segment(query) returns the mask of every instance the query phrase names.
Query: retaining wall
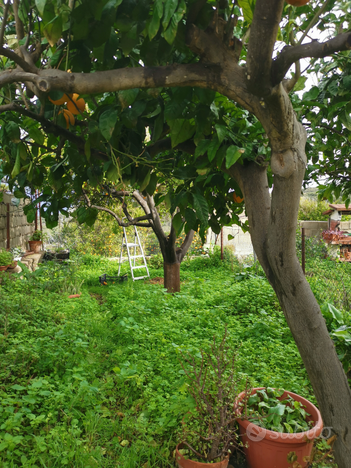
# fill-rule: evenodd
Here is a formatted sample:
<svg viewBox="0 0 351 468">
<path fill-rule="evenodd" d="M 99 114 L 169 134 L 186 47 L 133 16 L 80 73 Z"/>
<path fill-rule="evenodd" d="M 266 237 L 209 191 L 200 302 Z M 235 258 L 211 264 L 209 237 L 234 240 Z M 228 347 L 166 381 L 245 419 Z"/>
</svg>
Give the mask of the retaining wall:
<svg viewBox="0 0 351 468">
<path fill-rule="evenodd" d="M 20 200 L 19 206 L 14 206 L 10 201 L 15 197 L 11 194 L 5 193 L 3 197 L 3 202 L 0 203 L 0 248 L 7 248 L 7 204 L 9 204 L 9 220 L 10 248 L 15 247 L 20 247 L 24 250 L 28 250 L 28 242 L 29 238 L 34 231 L 35 230 L 34 223 L 28 223 L 26 216 L 23 212 L 24 201 Z"/>
</svg>

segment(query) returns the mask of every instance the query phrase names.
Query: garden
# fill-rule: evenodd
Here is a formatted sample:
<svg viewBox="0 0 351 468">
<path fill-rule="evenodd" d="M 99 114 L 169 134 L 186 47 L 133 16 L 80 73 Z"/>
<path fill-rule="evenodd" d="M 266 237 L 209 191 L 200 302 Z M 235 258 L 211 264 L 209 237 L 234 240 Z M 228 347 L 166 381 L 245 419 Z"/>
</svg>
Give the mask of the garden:
<svg viewBox="0 0 351 468">
<path fill-rule="evenodd" d="M 3 468 L 28 467 L 88 467 L 159 468 L 175 466 L 175 449 L 182 432 L 182 422 L 195 405 L 188 376 L 186 356 L 201 358 L 200 352 L 210 353 L 214 337 L 219 343 L 225 334 L 228 347 L 236 352 L 235 372 L 241 383 L 237 391 L 245 390 L 245 386 L 283 388 L 298 394 L 316 404 L 313 392 L 300 356 L 276 297 L 260 266 L 252 261 L 242 264 L 227 249 L 222 262 L 219 250 L 208 255 L 184 260 L 181 267 L 181 293 L 167 294 L 159 278 L 164 274 L 156 255 L 149 262 L 151 279 L 146 281 L 99 284 L 100 274 L 117 275 L 118 262 L 94 255 L 73 254 L 68 262 L 47 262 L 32 274 L 24 268 L 21 274 L 7 275 L 1 272 L 0 301 L 0 381 L 0 463 Z M 331 297 L 323 297 L 322 310 L 345 370 L 349 370 L 350 317 L 347 308 L 333 306 Z M 334 466 L 326 440 L 322 439 L 318 441 L 316 459 L 322 461 L 309 465 L 320 468 Z M 319 261 L 325 269 L 342 268 L 345 286 L 350 288 L 350 264 L 336 264 L 327 259 Z M 330 289 L 325 276 L 309 275 L 308 279 L 315 293 Z M 234 467 L 245 467 L 242 461 L 232 458 L 230 462 Z M 78 290 L 82 293 L 79 298 L 69 300 L 68 295 Z M 128 272 L 125 265 L 120 274 Z"/>
</svg>

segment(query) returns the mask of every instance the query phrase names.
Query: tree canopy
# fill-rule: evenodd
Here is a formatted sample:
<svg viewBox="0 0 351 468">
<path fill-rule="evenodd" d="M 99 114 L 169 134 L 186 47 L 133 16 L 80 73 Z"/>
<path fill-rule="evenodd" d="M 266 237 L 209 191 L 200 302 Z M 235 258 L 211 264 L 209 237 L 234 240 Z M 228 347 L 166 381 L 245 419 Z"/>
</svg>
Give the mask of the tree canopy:
<svg viewBox="0 0 351 468">
<path fill-rule="evenodd" d="M 182 182 L 161 196 L 170 196 L 171 209 L 180 208 L 179 219 L 186 229 L 197 228 L 203 233 L 207 224 L 216 229 L 235 218 L 242 207 L 227 195 L 231 189 L 244 197 L 252 241 L 259 260 L 276 293 L 307 370 L 326 425 L 332 427 L 337 435 L 335 451 L 339 468 L 347 467 L 351 458 L 351 392 L 316 301 L 304 277 L 295 253 L 295 235 L 300 194 L 307 164 L 306 147 L 317 165 L 317 141 L 326 146 L 324 155 L 337 154 L 343 162 L 347 146 L 329 147 L 329 133 L 323 136 L 320 129 L 331 127 L 341 134 L 338 121 L 347 128 L 349 116 L 346 100 L 342 105 L 343 89 L 348 90 L 348 63 L 351 45 L 348 4 L 340 0 L 313 1 L 297 8 L 280 0 L 152 0 L 36 0 L 34 5 L 27 0 L 9 0 L 1 6 L 0 51 L 0 112 L 2 169 L 19 196 L 25 196 L 28 187 L 41 189 L 45 216 L 54 226 L 58 211 L 64 212 L 72 201 L 72 192 L 80 196 L 84 183 L 97 187 L 106 180 L 118 187 L 131 185 L 152 196 L 161 177 Z M 323 86 L 309 90 L 300 102 L 293 89 L 303 89 L 307 71 L 301 72 L 300 60 L 308 58 L 310 67 L 327 71 L 330 64 L 346 60 L 341 72 L 327 74 Z M 313 132 L 306 145 L 308 124 Z M 77 101 L 83 98 L 87 105 L 84 109 Z"/>
</svg>

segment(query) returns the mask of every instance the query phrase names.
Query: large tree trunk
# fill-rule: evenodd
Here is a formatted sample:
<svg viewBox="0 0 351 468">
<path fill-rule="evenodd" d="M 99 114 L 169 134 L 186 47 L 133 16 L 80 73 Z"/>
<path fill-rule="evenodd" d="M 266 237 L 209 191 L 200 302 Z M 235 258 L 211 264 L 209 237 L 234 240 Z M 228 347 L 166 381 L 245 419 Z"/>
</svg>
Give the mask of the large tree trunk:
<svg viewBox="0 0 351 468">
<path fill-rule="evenodd" d="M 276 293 L 308 374 L 326 427 L 330 428 L 337 436 L 335 447 L 335 457 L 339 468 L 349 468 L 351 464 L 351 394 L 347 379 L 337 355 L 318 304 L 304 276 L 296 254 L 296 239 L 297 217 L 302 182 L 305 170 L 306 157 L 304 150 L 306 137 L 303 127 L 289 111 L 288 105 L 284 119 L 291 122 L 290 131 L 286 135 L 273 131 L 269 133 L 272 150 L 271 167 L 274 174 L 274 185 L 271 198 L 269 194 L 266 168 L 255 163 L 250 163 L 246 166 L 236 166 L 228 171 L 238 182 L 243 192 L 249 221 L 251 237 L 255 251 L 271 285 Z M 271 122 L 266 123 L 265 128 L 269 128 Z"/>
</svg>

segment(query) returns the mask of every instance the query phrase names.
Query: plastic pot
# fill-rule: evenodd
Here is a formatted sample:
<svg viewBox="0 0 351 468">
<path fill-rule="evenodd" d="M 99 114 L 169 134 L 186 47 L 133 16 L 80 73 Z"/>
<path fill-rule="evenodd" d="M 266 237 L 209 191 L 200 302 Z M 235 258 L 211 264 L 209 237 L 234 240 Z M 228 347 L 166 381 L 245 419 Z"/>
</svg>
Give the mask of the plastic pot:
<svg viewBox="0 0 351 468">
<path fill-rule="evenodd" d="M 307 462 L 304 461 L 304 457 L 310 456 L 313 446 L 313 442 L 321 433 L 323 429 L 323 424 L 320 412 L 311 402 L 300 396 L 286 390 L 280 399 L 284 399 L 288 395 L 305 406 L 306 412 L 311 415 L 306 419 L 314 421 L 314 427 L 308 431 L 290 434 L 291 433 L 280 433 L 264 429 L 252 423 L 248 420 L 237 420 L 240 429 L 240 433 L 243 444 L 248 446 L 244 450 L 247 460 L 248 468 L 291 468 L 292 464 L 287 461 L 287 457 L 290 452 L 295 452 L 297 456 L 297 460 L 303 468 L 307 466 Z M 238 396 L 238 402 L 245 396 L 244 392 Z M 264 388 L 253 388 L 252 394 Z"/>
<path fill-rule="evenodd" d="M 82 295 L 80 294 L 72 294 L 74 295 L 69 295 L 68 298 L 78 298 Z"/>
<path fill-rule="evenodd" d="M 215 468 L 227 468 L 229 462 L 229 458 L 228 456 L 223 460 L 219 462 L 210 464 L 196 461 L 189 459 L 184 458 L 182 454 L 179 451 L 180 446 L 181 448 L 181 444 L 178 444 L 176 448 L 176 464 L 177 462 L 179 468 L 210 468 L 208 467 Z"/>
<path fill-rule="evenodd" d="M 6 271 L 9 266 L 9 265 L 4 266 L 3 264 L 1 267 L 0 265 L 0 271 Z"/>
</svg>

